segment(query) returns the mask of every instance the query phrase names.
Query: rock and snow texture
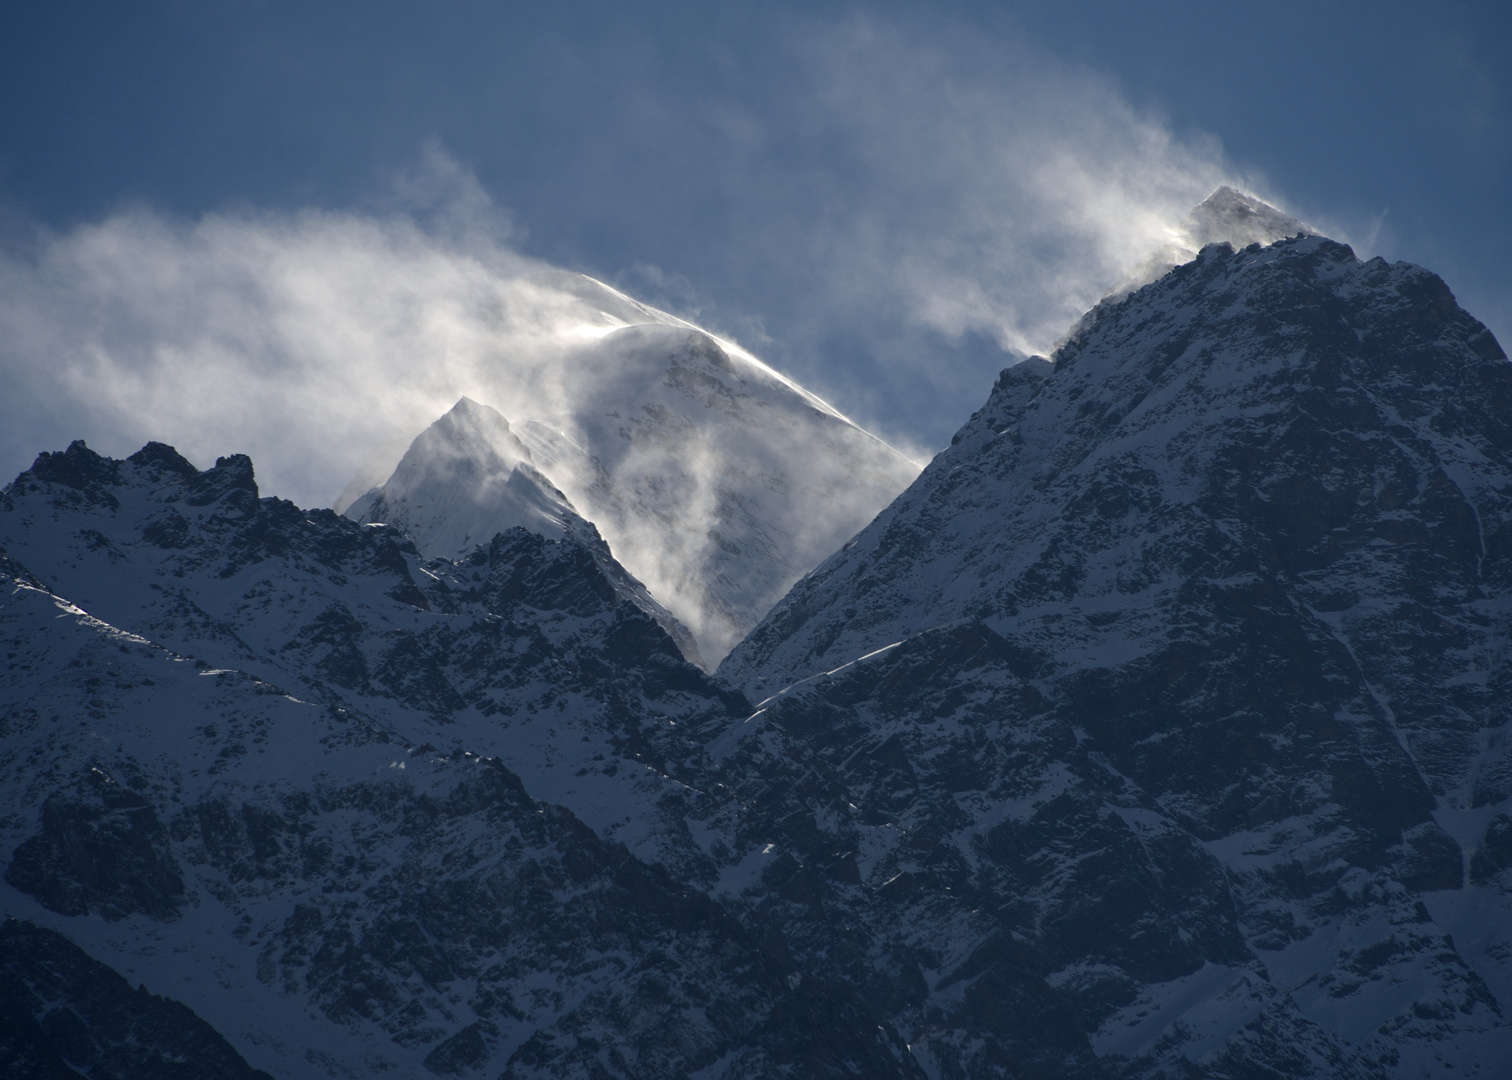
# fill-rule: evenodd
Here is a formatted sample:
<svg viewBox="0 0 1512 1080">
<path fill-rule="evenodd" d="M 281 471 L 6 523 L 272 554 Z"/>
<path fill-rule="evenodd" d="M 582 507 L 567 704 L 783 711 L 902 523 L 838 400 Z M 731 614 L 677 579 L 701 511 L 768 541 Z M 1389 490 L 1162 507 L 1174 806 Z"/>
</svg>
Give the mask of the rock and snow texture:
<svg viewBox="0 0 1512 1080">
<path fill-rule="evenodd" d="M 698 665 L 703 661 L 688 629 L 665 609 L 612 556 L 595 527 L 580 516 L 568 500 L 533 464 L 530 453 L 498 411 L 465 398 L 415 439 L 388 480 L 348 506 L 346 516 L 363 524 L 381 524 L 407 535 L 426 558 L 462 559 L 500 533 L 519 528 L 557 542 L 569 537 L 592 556 L 619 595 L 650 615 L 674 638 L 685 658 Z"/>
<path fill-rule="evenodd" d="M 424 560 L 403 534 L 258 496 L 250 461 L 236 455 L 203 472 L 157 443 L 120 462 L 75 444 L 39 460 L 0 496 L 0 652 L 8 671 L 0 713 L 0 913 L 66 938 L 149 993 L 186 1001 L 252 1065 L 281 1078 L 365 1075 L 672 1076 L 906 1076 L 900 1041 L 850 989 L 813 983 L 786 953 L 780 932 L 740 922 L 710 893 L 736 840 L 715 804 L 690 829 L 686 803 L 711 800 L 684 781 L 682 729 L 725 725 L 746 706 L 681 658 L 667 633 L 630 602 L 580 543 L 511 528 L 459 561 Z M 54 979 L 45 1001 L 7 989 L 0 1055 L 23 1049 L 28 1026 L 61 1031 L 71 1060 L 131 1061 L 90 1029 L 99 999 Z M 221 1045 L 190 1030 L 175 1042 L 144 1027 L 133 1052 L 208 1063 Z M 13 929 L 0 933 L 0 970 L 36 974 Z M 113 1075 L 162 1078 L 186 1075 L 161 1062 Z M 140 994 L 145 1024 L 173 1010 Z M 132 1035 L 118 1008 L 106 1034 L 117 1042 Z"/>
<path fill-rule="evenodd" d="M 920 911 L 947 890 L 997 934 L 951 980 L 982 973 L 953 1006 L 936 982 L 937 1034 L 912 1039 L 937 1061 L 1038 1060 L 1050 1071 L 1093 1058 L 1129 1075 L 1497 1076 L 1512 1058 L 1512 824 L 1512 367 L 1489 332 L 1457 306 L 1441 280 L 1416 266 L 1357 260 L 1347 246 L 1305 235 L 1266 247 L 1215 245 L 1159 281 L 1090 312 L 1055 356 L 1005 370 L 984 406 L 903 496 L 778 605 L 719 669 L 762 706 L 719 747 L 743 773 L 760 776 L 763 761 L 803 761 L 831 804 L 856 807 L 844 845 L 864 856 L 861 878 Z M 985 1034 L 973 1017 L 972 986 L 1019 1018 Z"/>
<path fill-rule="evenodd" d="M 238 454 L 200 472 L 170 448 L 153 443 L 124 461 L 103 458 L 77 442 L 64 452 L 45 454 L 0 495 L 0 549 L 17 579 L 48 590 L 105 624 L 221 670 L 238 671 L 298 697 L 366 720 L 412 745 L 457 741 L 537 776 L 535 789 L 557 793 L 558 766 L 565 774 L 559 795 L 583 796 L 578 811 L 633 848 L 674 865 L 681 857 L 651 834 L 646 820 L 624 821 L 626 800 L 637 806 L 637 777 L 604 763 L 613 745 L 640 745 L 642 718 L 683 719 L 721 703 L 721 691 L 680 656 L 674 641 L 626 588 L 634 582 L 602 551 L 570 534 L 556 541 L 518 527 L 498 534 L 459 561 L 423 560 L 408 538 L 390 527 L 359 525 L 326 510 L 302 510 L 283 500 L 259 498 L 250 460 Z"/>
<path fill-rule="evenodd" d="M 454 558 L 427 558 L 404 532 L 258 497 L 250 461 L 235 455 L 202 472 L 158 443 L 118 462 L 76 444 L 37 463 L 0 494 L 0 913 L 26 922 L 0 932 L 0 966 L 31 989 L 1 996 L 0 1055 L 25 1036 L 40 1054 L 178 1052 L 159 1021 L 186 1001 L 252 1068 L 292 1079 L 359 1075 L 616 1078 L 1329 1078 L 1502 1077 L 1512 1054 L 1512 645 L 1512 367 L 1433 275 L 1305 236 L 1236 251 L 1224 245 L 1082 321 L 1056 356 L 1010 367 L 954 442 L 882 515 L 790 592 L 712 677 L 688 662 L 607 548 L 563 512 L 559 536 L 517 525 Z M 515 418 L 483 481 L 527 454 L 563 502 L 599 519 L 556 470 L 575 453 L 620 482 L 634 471 L 570 424 Z M 132 1037 L 97 1025 L 98 1003 L 54 974 L 60 962 L 145 985 Z M 605 332 L 599 341 L 656 343 L 638 382 L 726 369 L 666 350 L 665 333 L 708 351 L 688 327 L 662 323 Z M 678 425 L 643 410 L 598 444 L 669 454 Z M 647 317 L 585 284 L 605 301 L 597 330 Z M 229 1056 L 197 1028 L 183 1054 Z M 418 461 L 407 491 L 440 489 Z"/>
<path fill-rule="evenodd" d="M 507 520 L 550 533 L 560 515 L 553 501 L 558 495 L 599 530 L 617 559 L 691 632 L 702 660 L 715 665 L 799 577 L 865 524 L 916 476 L 920 467 L 754 357 L 681 320 L 646 307 L 589 278 L 558 273 L 549 284 L 582 306 L 579 342 L 544 367 L 522 369 L 494 415 L 464 406 L 466 434 L 458 409 L 416 441 L 382 491 L 383 506 L 373 507 L 377 491 L 341 510 L 365 520 L 401 512 L 425 555 L 450 555 L 469 542 L 486 542 L 496 521 Z M 478 447 L 474 461 L 457 452 L 464 446 Z"/>
<path fill-rule="evenodd" d="M 560 539 L 582 520 L 570 503 L 535 467 L 528 450 L 511 431 L 507 420 L 493 409 L 465 398 L 415 439 L 388 480 L 356 500 L 345 511 L 346 516 L 363 523 L 385 523 L 409 535 L 424 556 L 457 559 L 506 529 L 521 527 L 551 539 Z"/>
</svg>

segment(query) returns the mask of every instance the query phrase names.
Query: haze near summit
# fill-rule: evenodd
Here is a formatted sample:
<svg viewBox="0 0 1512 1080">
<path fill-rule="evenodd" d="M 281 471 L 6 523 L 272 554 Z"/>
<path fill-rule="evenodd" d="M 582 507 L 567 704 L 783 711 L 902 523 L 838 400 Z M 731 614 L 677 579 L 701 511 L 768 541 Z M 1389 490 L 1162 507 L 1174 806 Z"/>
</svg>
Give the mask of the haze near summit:
<svg viewBox="0 0 1512 1080">
<path fill-rule="evenodd" d="M 252 454 L 265 491 L 326 505 L 368 458 L 396 458 L 405 440 L 467 394 L 509 412 L 500 372 L 547 373 L 584 328 L 561 321 L 566 304 L 543 270 L 583 271 L 750 350 L 921 462 L 947 441 L 1004 364 L 1051 345 L 1081 312 L 1167 242 L 1185 212 L 1222 182 L 1236 183 L 1356 246 L 1358 252 L 1430 261 L 1505 340 L 1512 303 L 1504 197 L 1509 171 L 1506 77 L 1491 60 L 1507 39 L 1505 19 L 1472 5 L 1375 6 L 1369 26 L 1350 14 L 1278 4 L 1266 24 L 1193 6 L 1018 5 L 1008 15 L 964 2 L 930 17 L 903 4 L 722 13 L 674 3 L 633 11 L 607 4 L 543 11 L 456 4 L 423 13 L 327 6 L 320 15 L 275 5 L 196 11 L 177 4 L 77 19 L 67 5 L 5 18 L 0 183 L 11 207 L 0 255 L 0 374 L 5 380 L 0 471 L 19 472 L 39 449 L 82 437 L 116 455 L 160 438 L 203 465 L 233 450 Z"/>
</svg>

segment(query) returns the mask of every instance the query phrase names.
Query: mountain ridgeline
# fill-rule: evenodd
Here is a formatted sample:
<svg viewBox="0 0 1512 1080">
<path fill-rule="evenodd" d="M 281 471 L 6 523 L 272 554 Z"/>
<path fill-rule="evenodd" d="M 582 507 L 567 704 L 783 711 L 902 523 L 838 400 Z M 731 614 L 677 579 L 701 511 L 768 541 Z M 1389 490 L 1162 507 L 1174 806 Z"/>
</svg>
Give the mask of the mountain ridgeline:
<svg viewBox="0 0 1512 1080">
<path fill-rule="evenodd" d="M 833 412 L 683 327 L 619 330 L 625 397 L 551 426 L 466 400 L 416 441 L 393 475 L 341 515 L 262 497 L 244 456 L 200 470 L 160 443 L 115 461 L 78 444 L 43 456 L 0 494 L 0 630 L 8 675 L 0 710 L 1 1076 L 446 1076 L 504 1078 L 1387 1078 L 1504 1075 L 1512 1046 L 1512 364 L 1431 272 L 1356 256 L 1273 209 L 1225 188 L 1192 216 L 1193 238 L 1231 237 L 1088 313 L 1054 354 L 1005 369 L 982 407 L 901 495 L 775 602 L 760 599 L 799 552 L 789 516 L 772 526 L 759 589 L 731 577 L 753 561 L 743 539 L 671 601 L 618 556 L 638 514 L 666 533 L 700 517 L 681 493 L 653 484 L 656 457 L 700 446 L 750 468 L 720 471 L 721 539 L 758 535 L 764 505 L 801 488 L 805 507 L 849 474 L 883 490 L 894 460 Z M 790 457 L 741 451 L 804 425 L 845 451 L 806 480 Z M 688 626 L 680 605 L 705 586 L 725 597 L 724 627 L 755 623 L 711 675 L 728 631 Z"/>
<path fill-rule="evenodd" d="M 580 516 L 593 523 L 625 568 L 648 587 L 673 621 L 663 620 L 690 661 L 713 668 L 800 576 L 863 526 L 918 475 L 920 466 L 738 347 L 578 275 L 555 275 L 551 286 L 571 293 L 584 336 L 531 379 L 504 380 L 503 412 L 467 399 L 416 438 L 391 476 L 364 495 L 354 481 L 355 500 L 337 507 L 357 521 L 407 524 L 422 555 L 455 558 L 514 523 L 549 535 Z"/>
</svg>

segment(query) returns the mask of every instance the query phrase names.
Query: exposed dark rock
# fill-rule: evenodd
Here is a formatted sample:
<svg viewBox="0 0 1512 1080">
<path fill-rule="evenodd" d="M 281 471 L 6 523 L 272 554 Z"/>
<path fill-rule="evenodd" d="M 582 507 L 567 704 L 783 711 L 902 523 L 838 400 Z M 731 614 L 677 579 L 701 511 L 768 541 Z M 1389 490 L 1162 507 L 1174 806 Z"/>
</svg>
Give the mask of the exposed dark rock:
<svg viewBox="0 0 1512 1080">
<path fill-rule="evenodd" d="M 160 920 L 177 917 L 185 886 L 180 869 L 170 849 L 167 834 L 150 801 L 120 785 L 99 770 L 93 768 L 70 791 L 51 794 L 41 805 L 41 831 L 15 849 L 5 876 L 7 882 L 63 915 L 83 915 L 94 912 L 114 921 L 139 912 Z"/>
<path fill-rule="evenodd" d="M 1470 861 L 1470 877 L 1475 884 L 1485 884 L 1500 872 L 1512 866 L 1512 818 L 1505 814 L 1498 814 L 1490 822 Z"/>
<path fill-rule="evenodd" d="M 0 1076 L 22 1080 L 86 1077 L 126 1080 L 271 1080 L 267 1073 L 253 1069 L 225 1039 L 182 1003 L 131 987 L 119 973 L 93 959 L 61 934 L 12 918 L 0 924 Z"/>
<path fill-rule="evenodd" d="M 939 1012 L 927 1040 L 937 1058 L 978 1038 L 972 1061 L 1056 1060 L 1054 1030 L 1083 1031 L 1116 1046 L 1156 988 L 1228 968 L 1263 986 L 1265 955 L 1367 919 L 1423 929 L 1315 952 L 1316 978 L 1346 997 L 1372 981 L 1418 979 L 1419 1001 L 1377 1021 L 1382 1032 L 1486 1030 L 1502 1009 L 1413 895 L 1465 888 L 1464 855 L 1433 814 L 1497 802 L 1512 792 L 1504 742 L 1512 626 L 1503 613 L 1512 577 L 1512 368 L 1485 328 L 1458 308 L 1442 281 L 1415 267 L 1356 261 L 1347 247 L 1315 237 L 1237 251 L 1218 244 L 1155 284 L 1091 312 L 1052 359 L 1008 369 L 987 402 L 911 488 L 852 543 L 798 585 L 720 667 L 765 707 L 721 748 L 721 781 L 773 818 L 765 835 L 799 855 L 823 845 L 781 827 L 800 805 L 828 807 L 833 843 L 871 848 L 882 917 L 831 889 L 817 900 L 872 928 L 871 949 L 901 955 L 907 945 L 890 927 L 930 925 L 946 896 L 972 911 L 979 942 L 1010 941 L 1066 1023 L 995 1030 L 965 1001 Z M 1129 1075 L 1394 1075 L 1390 1047 L 1355 1045 L 1279 1005 L 1247 1023 L 1199 1065 L 1184 1058 L 1181 1022 L 1132 1056 Z M 1497 818 L 1470 861 L 1471 882 L 1487 882 L 1512 860 Z"/>
</svg>

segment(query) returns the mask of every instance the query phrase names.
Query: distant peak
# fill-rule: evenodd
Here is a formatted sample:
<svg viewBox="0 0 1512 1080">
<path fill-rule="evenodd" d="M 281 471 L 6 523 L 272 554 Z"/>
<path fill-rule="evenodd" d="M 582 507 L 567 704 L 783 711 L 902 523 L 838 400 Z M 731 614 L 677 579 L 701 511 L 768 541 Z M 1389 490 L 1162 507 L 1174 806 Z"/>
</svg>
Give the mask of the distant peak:
<svg viewBox="0 0 1512 1080">
<path fill-rule="evenodd" d="M 445 415 L 460 418 L 485 418 L 497 422 L 502 422 L 507 428 L 508 419 L 491 407 L 478 402 L 466 396 L 462 396 Z"/>
<path fill-rule="evenodd" d="M 523 447 L 518 445 L 509 420 L 496 409 L 464 396 L 455 405 L 432 424 L 430 429 L 450 441 L 497 443 L 501 440 L 517 454 L 523 452 Z"/>
<path fill-rule="evenodd" d="M 1193 260 L 1206 245 L 1227 242 L 1238 251 L 1255 243 L 1265 246 L 1293 237 L 1319 235 L 1316 230 L 1262 200 L 1224 184 L 1192 209 L 1185 220 L 1172 230 L 1167 240 L 1140 262 L 1132 266 L 1107 295 L 1114 298 L 1122 297 L 1169 272 L 1175 266 Z"/>
<path fill-rule="evenodd" d="M 1314 233 L 1310 227 L 1266 202 L 1224 184 L 1189 213 L 1185 226 L 1193 247 L 1197 249 L 1212 243 L 1228 242 L 1239 250 L 1256 242 L 1266 245 L 1295 236 Z"/>
</svg>

